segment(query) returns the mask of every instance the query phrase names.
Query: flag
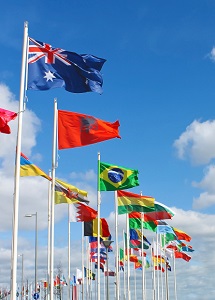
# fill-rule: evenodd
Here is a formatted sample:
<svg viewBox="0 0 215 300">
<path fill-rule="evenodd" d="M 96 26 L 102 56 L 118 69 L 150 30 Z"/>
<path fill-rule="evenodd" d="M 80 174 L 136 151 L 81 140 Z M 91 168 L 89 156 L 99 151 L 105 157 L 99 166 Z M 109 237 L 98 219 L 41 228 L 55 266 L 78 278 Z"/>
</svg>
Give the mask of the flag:
<svg viewBox="0 0 215 300">
<path fill-rule="evenodd" d="M 113 271 L 111 270 L 106 271 L 104 272 L 104 276 L 116 276 L 116 273 Z"/>
<path fill-rule="evenodd" d="M 156 232 L 159 234 L 169 233 L 175 235 L 176 238 L 176 236 L 171 226 L 170 226 L 164 221 L 159 220 L 158 219 L 157 224 Z"/>
<path fill-rule="evenodd" d="M 83 271 L 77 268 L 76 269 L 76 274 L 77 282 L 80 284 L 82 284 L 82 278 L 83 280 L 82 276 L 83 278 L 82 272 Z"/>
<path fill-rule="evenodd" d="M 57 286 L 55 287 L 60 286 L 60 277 L 56 275 L 56 279 L 54 281 L 54 286 Z"/>
<path fill-rule="evenodd" d="M 194 252 L 194 248 L 193 250 L 192 247 L 189 245 L 184 245 L 186 246 L 182 246 L 181 250 L 185 252 Z"/>
<path fill-rule="evenodd" d="M 130 262 L 136 262 L 134 263 L 138 262 L 138 259 L 136 255 L 131 254 L 129 257 Z"/>
<path fill-rule="evenodd" d="M 102 93 L 102 88 L 103 80 L 100 72 L 106 60 L 89 54 L 82 54 L 80 55 L 74 52 L 66 51 L 60 48 L 53 48 L 51 45 L 29 38 L 28 59 L 28 79 L 27 90 L 48 90 L 54 88 L 65 88 L 67 91 L 75 93 L 82 93 L 91 91 L 95 92 Z"/>
<path fill-rule="evenodd" d="M 155 222 L 156 220 L 171 219 L 175 214 L 170 208 L 163 204 L 159 202 L 155 201 L 154 203 L 154 207 L 149 208 L 145 208 L 145 210 L 141 217 L 141 212 L 130 212 L 132 218 L 139 219 L 143 218 L 143 221 L 146 222 L 154 222 L 156 225 L 157 227 L 157 222 Z M 135 228 L 141 228 L 141 224 L 141 220 L 138 221 L 138 226 L 140 226 Z"/>
<path fill-rule="evenodd" d="M 117 190 L 128 189 L 139 185 L 138 176 L 138 170 L 133 169 L 129 169 L 124 167 L 117 166 L 106 163 L 100 162 L 100 191 L 113 191 Z"/>
<path fill-rule="evenodd" d="M 123 271 L 124 273 L 124 265 L 123 261 L 119 261 L 119 271 Z"/>
<path fill-rule="evenodd" d="M 129 218 L 129 228 L 133 229 L 137 229 L 137 228 L 141 229 L 141 220 L 143 223 L 143 228 L 148 229 L 155 232 L 156 230 L 157 225 L 157 221 L 153 221 L 143 222 L 142 217 L 140 212 L 132 212 L 128 214 Z M 144 213 L 144 215 L 143 218 L 145 215 Z"/>
<path fill-rule="evenodd" d="M 151 244 L 145 236 L 145 235 L 142 234 L 140 230 L 136 229 L 134 229 L 130 228 L 129 230 L 130 234 L 130 240 L 142 240 L 142 239 L 150 245 L 151 245 Z"/>
<path fill-rule="evenodd" d="M 97 216 L 97 211 L 87 205 L 83 203 L 78 202 L 69 205 L 69 222 L 87 222 L 92 220 L 96 218 Z"/>
<path fill-rule="evenodd" d="M 55 204 L 67 203 L 69 204 L 73 203 L 82 202 L 89 203 L 89 201 L 87 199 L 87 192 L 83 190 L 81 190 L 74 186 L 62 181 L 63 180 L 55 179 Z"/>
<path fill-rule="evenodd" d="M 11 132 L 11 130 L 8 124 L 8 122 L 16 118 L 17 117 L 17 113 L 7 110 L 0 108 L 0 131 L 1 133 L 10 134 Z"/>
<path fill-rule="evenodd" d="M 147 196 L 143 196 L 129 192 L 120 190 L 118 192 L 117 190 L 118 210 L 118 214 L 122 214 L 127 213 L 134 211 L 139 212 L 145 212 L 152 210 L 154 206 L 154 198 Z"/>
<path fill-rule="evenodd" d="M 103 273 L 104 271 L 104 266 L 101 262 L 100 264 L 100 269 Z M 98 269 L 98 263 L 95 263 L 95 269 Z"/>
<path fill-rule="evenodd" d="M 90 252 L 97 252 L 98 250 L 98 241 L 94 241 L 96 242 L 89 243 L 90 247 Z M 100 244 L 100 252 L 105 252 L 106 250 L 107 249 L 103 246 L 105 245 Z"/>
<path fill-rule="evenodd" d="M 139 260 L 138 261 L 134 263 L 134 268 L 137 269 L 141 269 L 142 271 L 142 262 L 143 261 Z"/>
<path fill-rule="evenodd" d="M 189 242 L 191 241 L 191 237 L 186 233 L 185 232 L 174 227 L 172 227 L 174 231 L 174 232 L 176 235 L 178 240 L 184 240 Z"/>
<path fill-rule="evenodd" d="M 31 162 L 23 153 L 21 153 L 20 160 L 20 175 L 21 177 L 28 176 L 41 176 L 49 180 L 51 180 L 51 178 L 44 172 L 38 167 Z"/>
<path fill-rule="evenodd" d="M 62 275 L 62 277 L 60 279 L 60 284 L 61 284 L 65 286 L 67 285 L 66 279 L 64 275 Z"/>
<path fill-rule="evenodd" d="M 119 125 L 120 127 L 119 121 L 112 123 L 98 119 L 92 116 L 87 115 L 68 111 L 58 110 L 58 149 L 60 150 L 70 148 L 80 147 L 96 143 L 115 138 L 120 138 L 119 131 Z"/>
<path fill-rule="evenodd" d="M 91 270 L 86 268 L 85 266 L 84 269 L 84 276 L 88 278 L 89 279 L 95 280 L 95 278 L 96 274 L 91 271 Z"/>
<path fill-rule="evenodd" d="M 163 267 L 162 268 L 160 264 L 156 265 L 154 267 L 155 270 L 159 271 L 159 270 L 163 272 L 165 272 L 165 269 Z"/>
<path fill-rule="evenodd" d="M 143 244 L 142 246 L 142 242 L 139 240 L 130 240 L 129 238 L 129 247 L 132 248 L 142 248 L 143 246 L 143 249 L 149 249 L 149 245 L 144 243 Z M 127 247 L 127 233 L 124 233 L 124 238 L 126 249 Z"/>
<path fill-rule="evenodd" d="M 98 235 L 98 218 L 96 218 L 91 221 L 87 222 L 84 222 L 84 236 L 92 236 L 97 237 Z M 107 222 L 106 219 L 102 218 L 100 218 L 100 236 L 103 237 L 109 237 L 110 235 L 109 227 Z"/>
<path fill-rule="evenodd" d="M 121 247 L 119 250 L 119 260 L 122 261 L 124 260 L 124 251 Z"/>
<path fill-rule="evenodd" d="M 188 262 L 190 261 L 191 258 L 192 257 L 183 252 L 177 251 L 175 251 L 174 254 L 175 258 L 181 258 Z"/>
</svg>

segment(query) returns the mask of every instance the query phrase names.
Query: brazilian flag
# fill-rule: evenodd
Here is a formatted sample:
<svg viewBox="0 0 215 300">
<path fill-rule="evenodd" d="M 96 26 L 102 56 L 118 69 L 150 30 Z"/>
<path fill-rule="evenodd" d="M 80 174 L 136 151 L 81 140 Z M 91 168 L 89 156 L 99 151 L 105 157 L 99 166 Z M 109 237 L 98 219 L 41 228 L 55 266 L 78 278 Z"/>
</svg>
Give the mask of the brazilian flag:
<svg viewBox="0 0 215 300">
<path fill-rule="evenodd" d="M 100 191 L 114 191 L 118 190 L 129 189 L 136 186 L 139 186 L 138 175 L 139 171 L 134 169 L 130 169 L 123 167 L 117 166 L 106 163 L 100 162 L 100 168 L 99 166 L 100 174 Z"/>
</svg>

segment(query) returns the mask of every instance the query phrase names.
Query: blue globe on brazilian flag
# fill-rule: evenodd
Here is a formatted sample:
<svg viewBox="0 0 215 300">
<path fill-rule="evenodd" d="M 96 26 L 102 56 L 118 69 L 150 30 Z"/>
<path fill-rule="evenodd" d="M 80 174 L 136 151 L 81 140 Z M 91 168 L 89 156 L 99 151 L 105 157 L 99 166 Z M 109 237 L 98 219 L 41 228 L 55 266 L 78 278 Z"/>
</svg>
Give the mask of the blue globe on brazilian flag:
<svg viewBox="0 0 215 300">
<path fill-rule="evenodd" d="M 139 185 L 138 176 L 138 170 L 133 169 L 129 169 L 127 168 L 109 164 L 108 163 L 100 162 L 100 168 L 99 166 L 100 172 L 100 191 L 113 191 L 117 190 L 128 189 Z"/>
</svg>

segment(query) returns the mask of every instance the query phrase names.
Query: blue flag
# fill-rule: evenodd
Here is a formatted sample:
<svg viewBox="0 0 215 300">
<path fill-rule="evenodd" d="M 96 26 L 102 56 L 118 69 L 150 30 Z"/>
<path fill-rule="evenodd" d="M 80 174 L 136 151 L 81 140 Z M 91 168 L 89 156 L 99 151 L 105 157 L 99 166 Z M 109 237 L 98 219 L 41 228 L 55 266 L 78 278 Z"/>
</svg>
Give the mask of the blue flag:
<svg viewBox="0 0 215 300">
<path fill-rule="evenodd" d="M 75 93 L 81 93 L 93 91 L 102 94 L 102 89 L 103 79 L 100 72 L 106 60 L 92 55 L 84 54 L 79 54 L 72 52 L 66 51 L 60 48 L 53 48 L 51 45 L 29 38 L 28 61 L 28 79 L 27 90 L 46 90 L 54 88 L 65 88 L 67 91 Z"/>
</svg>

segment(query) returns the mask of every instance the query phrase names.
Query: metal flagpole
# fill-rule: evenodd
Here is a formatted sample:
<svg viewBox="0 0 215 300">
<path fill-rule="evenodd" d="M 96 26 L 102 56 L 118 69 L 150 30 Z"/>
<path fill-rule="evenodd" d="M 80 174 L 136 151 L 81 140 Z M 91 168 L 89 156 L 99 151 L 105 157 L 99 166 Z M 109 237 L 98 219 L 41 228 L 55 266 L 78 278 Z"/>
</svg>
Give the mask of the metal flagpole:
<svg viewBox="0 0 215 300">
<path fill-rule="evenodd" d="M 153 300 L 157 299 L 156 298 L 156 283 L 155 268 L 155 263 L 153 258 L 154 254 L 154 248 L 153 249 L 151 246 L 151 258 L 153 270 L 152 274 L 153 284 Z M 153 244 L 152 242 L 153 247 L 154 247 L 155 244 L 154 239 L 153 237 Z"/>
<path fill-rule="evenodd" d="M 21 146 L 22 128 L 22 124 L 24 108 L 24 101 L 26 86 L 25 87 L 27 72 L 27 57 L 28 35 L 28 22 L 24 22 L 24 34 L 23 43 L 22 62 L 21 72 L 20 87 L 20 98 L 19 103 L 18 126 L 17 132 L 16 153 L 15 176 L 14 188 L 13 209 L 13 217 L 12 240 L 11 263 L 11 298 L 14 300 L 16 299 L 16 293 L 17 271 L 17 256 L 18 234 L 18 227 L 19 205 L 19 196 L 20 174 L 20 162 Z"/>
<path fill-rule="evenodd" d="M 136 300 L 137 299 L 136 295 L 137 297 L 136 288 L 136 273 L 135 264 L 133 264 L 134 268 L 134 291 L 135 289 L 134 299 Z"/>
<path fill-rule="evenodd" d="M 143 226 L 144 214 L 145 213 L 141 212 L 141 236 L 142 234 L 141 239 L 141 241 L 142 245 L 141 243 L 142 264 L 142 299 L 144 300 L 146 299 L 145 292 L 145 268 L 144 253 L 144 249 L 143 245 L 144 247 L 143 238 Z M 141 194 L 142 196 L 142 193 Z"/>
<path fill-rule="evenodd" d="M 175 258 L 175 251 L 174 249 L 173 256 L 173 261 L 174 275 L 174 286 L 175 296 L 175 300 L 177 300 L 177 294 L 176 279 L 176 265 L 175 261 L 176 263 Z"/>
<path fill-rule="evenodd" d="M 119 255 L 118 238 L 118 206 L 117 195 L 117 191 L 115 191 L 115 223 L 115 237 L 116 253 L 115 259 L 116 263 L 116 300 L 119 300 Z"/>
<path fill-rule="evenodd" d="M 50 300 L 54 300 L 54 292 L 53 294 L 54 285 L 53 278 L 54 278 L 53 274 L 54 262 L 54 215 L 55 195 L 55 179 L 56 159 L 56 146 L 57 126 L 57 100 L 55 97 L 54 102 L 54 117 L 53 136 L 53 143 L 52 162 L 52 179 L 51 198 L 51 237 L 50 266 Z"/>
<path fill-rule="evenodd" d="M 84 277 L 85 279 L 84 274 L 84 222 L 82 222 L 82 284 L 81 288 L 82 292 L 82 300 L 84 300 L 84 284 L 85 280 Z"/>
<path fill-rule="evenodd" d="M 97 189 L 98 193 L 97 198 L 97 210 L 98 216 L 97 214 L 98 226 L 98 238 L 97 236 L 98 243 L 98 247 L 97 251 L 98 255 L 97 260 L 98 265 L 97 272 L 97 300 L 100 300 L 100 206 L 101 202 L 100 187 L 100 153 L 98 153 L 98 185 Z"/>
<path fill-rule="evenodd" d="M 50 298 L 50 246 L 51 228 L 51 180 L 49 183 L 48 200 L 48 243 L 47 264 L 47 285 L 48 283 L 47 290 L 47 300 L 51 299 Z M 49 177 L 51 177 L 51 171 L 49 171 Z"/>
<path fill-rule="evenodd" d="M 67 286 L 68 290 L 68 300 L 70 300 L 70 279 L 71 275 L 70 264 L 70 257 L 71 249 L 70 234 L 70 226 L 69 211 L 69 203 L 68 206 L 68 288 Z"/>
<path fill-rule="evenodd" d="M 128 296 L 128 300 L 130 300 L 130 246 L 129 244 L 130 240 L 129 233 L 129 229 L 128 214 L 126 214 L 126 223 L 127 239 L 127 286 Z"/>
</svg>

